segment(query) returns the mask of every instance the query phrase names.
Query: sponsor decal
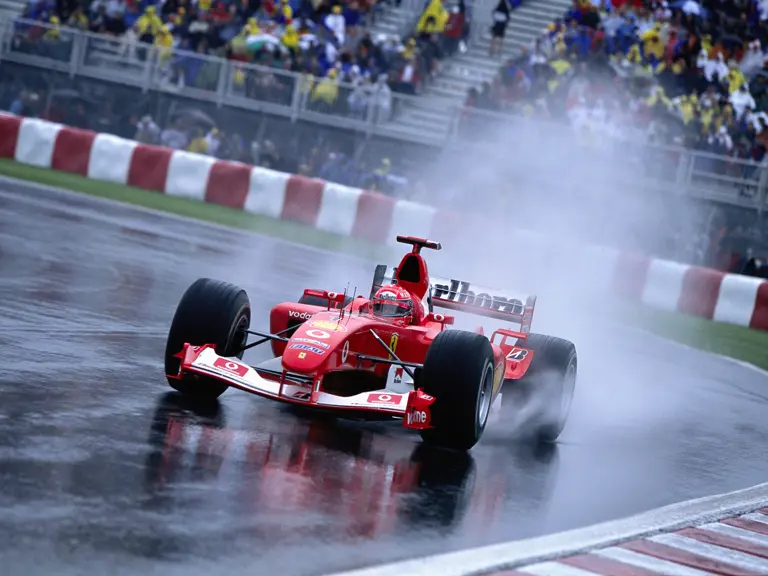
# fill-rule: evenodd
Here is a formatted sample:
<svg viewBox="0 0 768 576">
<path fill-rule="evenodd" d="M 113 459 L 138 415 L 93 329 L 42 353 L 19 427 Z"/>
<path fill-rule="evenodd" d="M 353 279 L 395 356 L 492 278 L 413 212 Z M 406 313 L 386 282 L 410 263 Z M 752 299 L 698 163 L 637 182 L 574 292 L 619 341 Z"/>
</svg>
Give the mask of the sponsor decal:
<svg viewBox="0 0 768 576">
<path fill-rule="evenodd" d="M 393 384 L 397 385 L 402 384 L 404 369 L 402 366 L 398 366 L 400 367 L 396 367 L 393 379 Z"/>
<path fill-rule="evenodd" d="M 416 410 L 407 413 L 406 417 L 408 425 L 420 424 L 424 425 L 428 423 L 428 416 L 426 412 L 422 410 Z"/>
<path fill-rule="evenodd" d="M 397 333 L 393 333 L 390 339 L 389 346 L 392 352 L 390 355 L 389 353 L 389 360 L 394 359 L 393 353 L 396 353 L 396 351 L 399 339 L 399 335 Z"/>
<path fill-rule="evenodd" d="M 308 351 L 316 354 L 321 355 L 325 353 L 325 350 L 305 344 L 292 344 L 288 347 L 291 349 L 295 349 Z"/>
<path fill-rule="evenodd" d="M 510 359 L 518 361 L 522 361 L 528 354 L 528 350 L 523 348 L 513 348 L 506 357 Z"/>
<path fill-rule="evenodd" d="M 301 400 L 304 401 L 309 401 L 312 393 L 299 391 L 300 392 L 296 392 L 291 396 L 295 399 Z"/>
<path fill-rule="evenodd" d="M 328 339 L 331 337 L 329 333 L 325 331 L 321 330 L 309 329 L 311 330 L 306 330 L 305 334 L 313 338 L 322 339 Z"/>
<path fill-rule="evenodd" d="M 492 290 L 476 286 L 472 286 L 467 282 L 451 279 L 435 279 L 433 286 L 433 297 L 437 299 L 472 306 L 513 314 L 522 314 L 524 310 L 523 302 L 519 299 L 498 294 L 491 294 Z"/>
<path fill-rule="evenodd" d="M 301 352 L 298 354 L 298 358 L 300 359 L 304 359 L 306 358 L 306 354 L 305 352 Z"/>
<path fill-rule="evenodd" d="M 306 338 L 293 338 L 293 342 L 298 342 L 310 344 L 326 349 L 330 348 L 328 344 L 317 340 Z"/>
<path fill-rule="evenodd" d="M 241 363 L 225 358 L 217 358 L 213 364 L 214 367 L 219 369 L 236 375 L 242 378 L 247 374 L 249 368 Z"/>
<path fill-rule="evenodd" d="M 369 403 L 376 404 L 399 405 L 401 402 L 403 397 L 399 395 L 395 395 L 383 393 L 372 393 L 367 396 L 366 402 Z"/>
<path fill-rule="evenodd" d="M 347 328 L 336 322 L 332 321 L 320 320 L 310 322 L 310 326 L 324 330 L 333 331 L 346 332 Z"/>
<path fill-rule="evenodd" d="M 347 339 L 344 344 L 341 354 L 341 362 L 342 364 L 346 363 L 348 357 L 349 351 L 349 342 Z"/>
<path fill-rule="evenodd" d="M 289 310 L 289 317 L 302 319 L 306 320 L 310 318 L 314 315 L 313 313 L 296 311 L 291 310 L 290 312 Z"/>
</svg>

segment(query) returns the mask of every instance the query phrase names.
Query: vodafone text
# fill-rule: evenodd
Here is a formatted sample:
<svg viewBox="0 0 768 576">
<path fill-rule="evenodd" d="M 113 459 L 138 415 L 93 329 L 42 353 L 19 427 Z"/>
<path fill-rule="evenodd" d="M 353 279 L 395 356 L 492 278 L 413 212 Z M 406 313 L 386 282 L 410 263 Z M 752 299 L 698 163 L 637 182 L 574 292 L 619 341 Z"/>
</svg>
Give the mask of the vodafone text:
<svg viewBox="0 0 768 576">
<path fill-rule="evenodd" d="M 297 318 L 306 320 L 312 317 L 313 315 L 312 313 L 295 311 L 291 310 L 290 312 L 289 310 L 289 316 L 295 318 Z"/>
<path fill-rule="evenodd" d="M 425 411 L 415 411 L 407 413 L 407 418 L 407 425 L 418 424 L 426 424 L 427 420 L 427 415 Z"/>
</svg>

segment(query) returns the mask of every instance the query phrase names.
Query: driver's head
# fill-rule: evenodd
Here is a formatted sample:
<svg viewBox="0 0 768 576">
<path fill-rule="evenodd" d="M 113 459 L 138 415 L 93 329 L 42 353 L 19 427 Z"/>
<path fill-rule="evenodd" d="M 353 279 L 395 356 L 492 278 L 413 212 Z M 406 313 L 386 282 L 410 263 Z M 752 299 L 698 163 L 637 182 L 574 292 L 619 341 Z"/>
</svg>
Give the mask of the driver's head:
<svg viewBox="0 0 768 576">
<path fill-rule="evenodd" d="M 391 318 L 398 318 L 402 319 L 412 317 L 414 310 L 413 301 L 409 292 L 405 289 L 396 285 L 382 286 L 375 294 L 371 302 L 371 306 L 373 314 L 380 317 Z"/>
</svg>

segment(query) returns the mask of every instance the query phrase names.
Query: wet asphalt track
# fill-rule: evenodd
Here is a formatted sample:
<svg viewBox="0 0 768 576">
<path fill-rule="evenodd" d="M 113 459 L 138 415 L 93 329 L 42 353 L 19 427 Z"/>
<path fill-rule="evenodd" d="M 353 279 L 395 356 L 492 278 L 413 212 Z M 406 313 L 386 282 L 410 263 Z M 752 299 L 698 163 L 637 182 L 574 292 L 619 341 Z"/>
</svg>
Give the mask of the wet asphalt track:
<svg viewBox="0 0 768 576">
<path fill-rule="evenodd" d="M 297 298 L 305 286 L 322 287 L 330 273 L 353 277 L 366 291 L 374 265 L 269 239 L 240 234 L 69 195 L 40 191 L 6 183 L 0 195 L 0 334 L 3 361 L 0 384 L 0 572 L 6 576 L 48 574 L 209 574 L 305 574 L 312 574 L 564 530 L 687 499 L 746 487 L 768 478 L 764 441 L 768 427 L 768 378 L 753 370 L 617 327 L 604 326 L 578 341 L 582 368 L 571 420 L 559 447 L 537 451 L 516 444 L 501 425 L 466 457 L 439 455 L 419 447 L 417 439 L 395 427 L 312 420 L 273 403 L 234 390 L 224 394 L 219 411 L 194 415 L 167 392 L 161 361 L 165 333 L 178 298 L 193 279 L 205 275 L 234 281 L 249 289 L 257 322 L 277 300 Z"/>
</svg>

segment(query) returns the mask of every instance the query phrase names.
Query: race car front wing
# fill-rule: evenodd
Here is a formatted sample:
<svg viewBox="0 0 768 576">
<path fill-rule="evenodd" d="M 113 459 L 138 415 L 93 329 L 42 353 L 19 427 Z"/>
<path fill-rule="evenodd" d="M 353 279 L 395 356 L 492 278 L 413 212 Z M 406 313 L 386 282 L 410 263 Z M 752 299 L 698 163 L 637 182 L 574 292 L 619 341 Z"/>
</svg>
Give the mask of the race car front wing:
<svg viewBox="0 0 768 576">
<path fill-rule="evenodd" d="M 215 378 L 241 390 L 279 401 L 327 409 L 387 414 L 402 418 L 404 427 L 420 430 L 431 428 L 430 422 L 431 418 L 430 407 L 435 399 L 420 390 L 414 390 L 401 394 L 384 390 L 377 392 L 366 392 L 348 397 L 331 394 L 320 390 L 320 379 L 312 383 L 308 378 L 305 383 L 299 378 L 284 372 L 279 379 L 273 380 L 262 377 L 256 369 L 235 358 L 222 357 L 216 354 L 213 343 L 200 346 L 185 344 L 181 352 L 177 355 L 181 360 L 179 373 L 169 377 L 181 379 L 185 373 L 199 374 Z"/>
</svg>

